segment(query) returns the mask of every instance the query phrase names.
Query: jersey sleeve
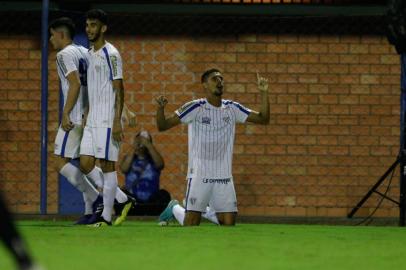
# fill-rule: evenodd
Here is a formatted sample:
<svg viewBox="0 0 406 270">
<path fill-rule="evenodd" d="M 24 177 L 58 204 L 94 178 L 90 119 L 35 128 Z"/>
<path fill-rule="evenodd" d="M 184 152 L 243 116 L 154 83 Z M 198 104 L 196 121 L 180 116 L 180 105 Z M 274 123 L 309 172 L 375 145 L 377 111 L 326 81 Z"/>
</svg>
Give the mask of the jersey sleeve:
<svg viewBox="0 0 406 270">
<path fill-rule="evenodd" d="M 186 123 L 187 124 L 193 122 L 196 117 L 198 110 L 198 109 L 201 105 L 198 100 L 194 100 L 186 103 L 180 107 L 180 108 L 175 111 L 175 114 L 178 115 L 178 116 L 182 123 Z"/>
<path fill-rule="evenodd" d="M 56 59 L 58 67 L 59 67 L 65 77 L 67 77 L 69 73 L 70 73 L 77 70 L 77 66 L 75 63 L 74 58 L 70 53 L 66 52 L 59 52 L 57 55 Z"/>
<path fill-rule="evenodd" d="M 236 116 L 236 122 L 239 123 L 244 123 L 251 112 L 251 110 L 245 107 L 239 103 L 234 101 L 231 104 L 231 106 Z"/>
<path fill-rule="evenodd" d="M 112 80 L 124 79 L 123 78 L 123 73 L 122 60 L 121 56 L 118 51 L 113 51 L 109 56 L 109 60 L 111 68 L 112 76 Z"/>
</svg>

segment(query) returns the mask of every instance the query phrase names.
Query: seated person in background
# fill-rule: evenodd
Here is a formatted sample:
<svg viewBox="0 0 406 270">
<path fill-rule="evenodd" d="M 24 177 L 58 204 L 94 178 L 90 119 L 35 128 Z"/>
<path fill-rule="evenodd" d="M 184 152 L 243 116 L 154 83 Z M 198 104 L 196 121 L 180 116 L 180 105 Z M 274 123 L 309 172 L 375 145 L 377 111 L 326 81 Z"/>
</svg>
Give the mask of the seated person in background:
<svg viewBox="0 0 406 270">
<path fill-rule="evenodd" d="M 150 135 L 147 131 L 142 131 L 137 133 L 132 146 L 128 153 L 124 156 L 120 163 L 120 168 L 123 174 L 125 174 L 125 190 L 136 199 L 137 203 L 134 208 L 130 210 L 130 214 L 137 215 L 158 215 L 166 206 L 170 199 L 170 195 L 167 191 L 159 189 L 159 180 L 161 171 L 164 167 L 164 161 L 161 155 L 152 143 L 152 139 Z"/>
</svg>

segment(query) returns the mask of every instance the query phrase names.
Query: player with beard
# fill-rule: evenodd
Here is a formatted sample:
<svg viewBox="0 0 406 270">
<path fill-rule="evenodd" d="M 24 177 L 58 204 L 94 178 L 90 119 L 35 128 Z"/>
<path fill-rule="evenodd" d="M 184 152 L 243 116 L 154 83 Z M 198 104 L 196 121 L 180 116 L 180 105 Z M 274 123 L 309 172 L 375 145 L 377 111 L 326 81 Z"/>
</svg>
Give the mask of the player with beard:
<svg viewBox="0 0 406 270">
<path fill-rule="evenodd" d="M 89 64 L 87 72 L 89 111 L 87 116 L 86 123 L 80 147 L 80 168 L 83 173 L 90 176 L 93 174 L 98 173 L 95 168 L 95 162 L 98 160 L 104 176 L 103 191 L 103 201 L 104 207 L 102 212 L 93 223 L 96 227 L 111 225 L 113 208 L 117 187 L 117 175 L 115 164 L 118 159 L 120 143 L 123 135 L 121 120 L 124 101 L 123 73 L 122 68 L 122 59 L 117 49 L 110 43 L 105 40 L 105 34 L 107 30 L 107 14 L 103 11 L 99 9 L 87 11 L 86 18 L 86 32 L 89 40 L 92 44 L 88 56 Z"/>
<path fill-rule="evenodd" d="M 192 226 L 200 224 L 202 213 L 215 212 L 207 217 L 212 221 L 221 225 L 235 225 L 237 210 L 237 203 L 232 174 L 232 157 L 236 123 L 243 123 L 248 122 L 267 125 L 270 119 L 268 93 L 268 81 L 257 74 L 258 88 L 261 94 L 261 107 L 259 112 L 251 110 L 234 101 L 223 99 L 224 82 L 222 73 L 216 69 L 209 69 L 201 77 L 201 82 L 206 93 L 206 97 L 186 103 L 171 116 L 166 118 L 164 110 L 168 100 L 163 96 L 157 98 L 158 105 L 156 119 L 158 130 L 163 131 L 183 123 L 188 125 L 188 159 L 187 188 L 185 202 L 185 208 L 181 207 L 176 200 L 171 201 L 159 217 L 160 222 L 166 222 L 175 217 L 181 225 Z"/>
</svg>

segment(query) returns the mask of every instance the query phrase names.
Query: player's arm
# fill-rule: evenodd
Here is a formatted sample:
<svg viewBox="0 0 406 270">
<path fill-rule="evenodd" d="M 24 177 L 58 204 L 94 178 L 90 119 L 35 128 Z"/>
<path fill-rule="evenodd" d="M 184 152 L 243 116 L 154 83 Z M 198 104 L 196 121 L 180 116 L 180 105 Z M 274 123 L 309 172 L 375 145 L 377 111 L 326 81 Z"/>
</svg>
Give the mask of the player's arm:
<svg viewBox="0 0 406 270">
<path fill-rule="evenodd" d="M 156 121 L 157 127 L 159 131 L 164 131 L 169 129 L 180 124 L 181 122 L 178 116 L 175 114 L 167 118 L 165 116 L 165 107 L 168 103 L 167 99 L 163 96 L 159 96 L 156 100 L 158 105 L 157 108 L 156 117 Z"/>
<path fill-rule="evenodd" d="M 61 125 L 64 130 L 67 131 L 71 130 L 74 126 L 70 119 L 69 115 L 76 103 L 80 92 L 80 86 L 81 86 L 78 72 L 76 71 L 71 71 L 66 77 L 67 81 L 68 79 L 69 86 L 67 98 L 62 115 L 62 121 Z"/>
<path fill-rule="evenodd" d="M 124 88 L 122 79 L 115 79 L 117 80 L 113 80 L 113 89 L 115 93 L 115 102 L 114 106 L 115 112 L 113 124 L 113 139 L 119 143 L 122 139 L 122 130 L 121 119 L 124 103 Z"/>
<path fill-rule="evenodd" d="M 261 94 L 261 105 L 260 110 L 259 112 L 253 111 L 252 110 L 248 116 L 246 121 L 253 123 L 260 124 L 269 124 L 270 118 L 269 100 L 268 95 L 268 80 L 262 77 L 261 78 L 257 72 L 258 88 Z"/>
</svg>

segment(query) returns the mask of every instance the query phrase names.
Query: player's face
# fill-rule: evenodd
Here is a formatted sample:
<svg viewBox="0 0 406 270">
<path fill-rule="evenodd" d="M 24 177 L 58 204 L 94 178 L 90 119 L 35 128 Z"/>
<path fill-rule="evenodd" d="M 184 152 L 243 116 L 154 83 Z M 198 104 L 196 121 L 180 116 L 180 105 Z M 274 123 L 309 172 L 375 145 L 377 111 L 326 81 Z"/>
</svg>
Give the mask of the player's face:
<svg viewBox="0 0 406 270">
<path fill-rule="evenodd" d="M 208 76 L 206 83 L 206 88 L 208 91 L 216 96 L 221 96 L 223 93 L 224 86 L 224 82 L 222 74 L 219 72 L 214 72 Z"/>
<path fill-rule="evenodd" d="M 57 50 L 62 49 L 62 46 L 63 32 L 54 30 L 55 29 L 50 29 L 50 38 L 49 40 L 53 47 L 53 48 Z"/>
<path fill-rule="evenodd" d="M 104 32 L 106 27 L 100 21 L 96 19 L 87 19 L 86 22 L 86 30 L 87 36 L 90 42 L 94 42 L 98 40 Z"/>
</svg>

